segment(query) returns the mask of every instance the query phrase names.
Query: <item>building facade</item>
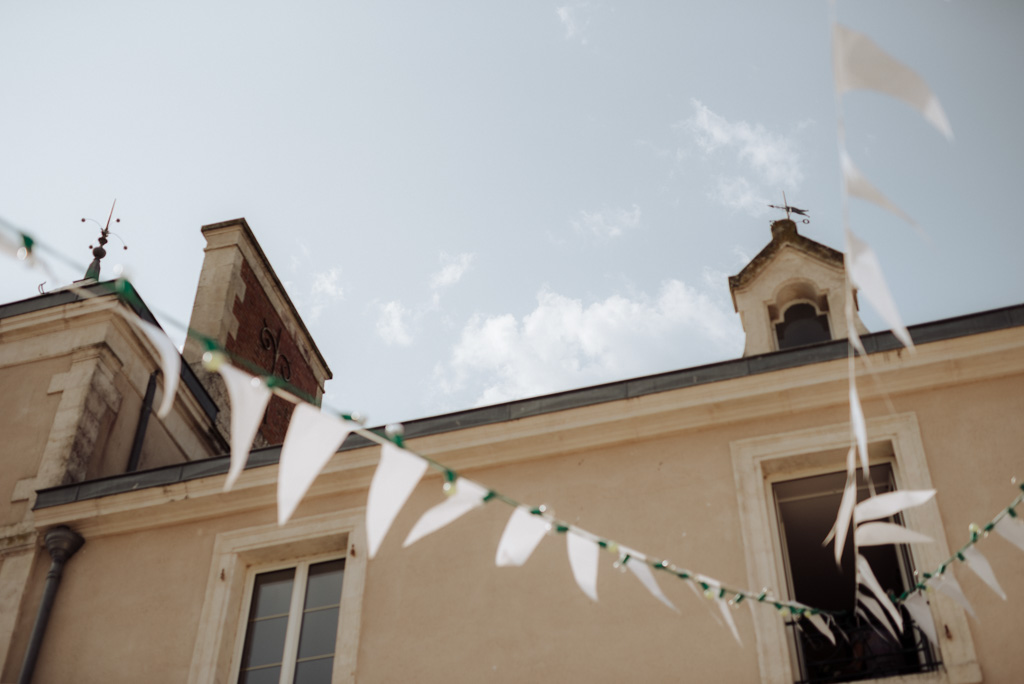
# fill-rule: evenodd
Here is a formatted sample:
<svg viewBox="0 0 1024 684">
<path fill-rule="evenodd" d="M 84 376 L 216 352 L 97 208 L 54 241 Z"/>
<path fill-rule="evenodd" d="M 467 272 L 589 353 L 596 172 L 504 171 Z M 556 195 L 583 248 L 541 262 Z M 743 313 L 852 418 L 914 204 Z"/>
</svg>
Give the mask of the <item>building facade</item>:
<svg viewBox="0 0 1024 684">
<path fill-rule="evenodd" d="M 1019 550 L 995 536 L 981 545 L 1009 599 L 1003 601 L 964 567 L 953 568 L 977 618 L 943 596 L 930 596 L 935 643 L 914 629 L 896 646 L 867 620 L 863 632 L 847 625 L 831 659 L 823 641 L 772 608 L 750 600 L 730 607 L 743 646 L 738 646 L 712 600 L 692 591 L 694 584 L 660 572 L 656 581 L 677 612 L 668 609 L 629 574 L 612 569 L 622 552 L 601 557 L 595 603 L 577 587 L 558 531 L 543 540 L 523 567 L 495 567 L 495 550 L 512 509 L 496 498 L 405 549 L 401 542 L 423 512 L 443 500 L 444 476 L 429 470 L 402 509 L 375 558 L 368 560 L 365 526 L 367 492 L 381 448 L 352 435 L 328 463 L 286 526 L 277 525 L 277 473 L 289 405 L 267 411 L 261 439 L 233 490 L 224 493 L 228 410 L 224 392 L 199 363 L 202 350 L 189 341 L 172 415 L 150 419 L 133 469 L 131 452 L 157 357 L 117 311 L 128 308 L 116 294 L 87 299 L 69 291 L 0 307 L 0 379 L 7 390 L 0 399 L 5 465 L 0 491 L 0 682 L 19 681 L 53 560 L 44 545 L 50 531 L 67 527 L 85 540 L 66 565 L 34 663 L 35 682 L 126 682 L 663 681 L 787 681 L 1014 682 L 1024 660 L 1016 642 L 1024 583 Z M 729 283 L 748 338 L 744 358 L 407 422 L 405 446 L 518 501 L 550 507 L 559 518 L 734 587 L 769 590 L 784 600 L 842 600 L 820 589 L 830 568 L 811 557 L 836 515 L 835 473 L 844 473 L 851 436 L 841 255 L 800 235 L 790 221 L 778 221 L 770 245 Z M 935 541 L 890 549 L 883 584 L 897 595 L 920 572 L 936 568 L 967 539 L 969 524 L 986 521 L 1019 492 L 1010 482 L 1024 463 L 1024 305 L 911 327 L 917 350 L 911 355 L 889 333 L 862 334 L 873 374 L 859 380 L 876 488 L 938 490 L 937 498 L 904 513 L 904 523 Z M 192 325 L 272 374 L 287 372 L 317 397 L 330 373 L 243 221 L 204 227 L 208 248 Z"/>
</svg>

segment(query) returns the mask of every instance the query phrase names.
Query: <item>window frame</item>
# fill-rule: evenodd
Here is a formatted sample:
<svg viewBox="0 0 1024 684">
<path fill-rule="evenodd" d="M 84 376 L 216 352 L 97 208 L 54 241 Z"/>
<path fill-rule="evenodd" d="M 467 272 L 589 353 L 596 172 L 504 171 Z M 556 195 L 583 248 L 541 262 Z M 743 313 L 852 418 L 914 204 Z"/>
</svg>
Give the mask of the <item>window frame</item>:
<svg viewBox="0 0 1024 684">
<path fill-rule="evenodd" d="M 343 580 L 332 684 L 353 684 L 355 679 L 366 568 L 365 509 L 358 508 L 295 520 L 280 528 L 276 523 L 223 532 L 216 536 L 203 606 L 188 680 L 189 684 L 211 684 L 238 679 L 255 574 L 296 566 L 299 562 L 345 558 L 345 576 Z"/>
<path fill-rule="evenodd" d="M 305 595 L 310 567 L 319 563 L 345 559 L 347 570 L 348 561 L 346 552 L 338 552 L 319 554 L 299 559 L 249 566 L 246 579 L 236 638 L 232 669 L 228 682 L 237 682 L 241 674 L 245 643 L 249 625 L 249 617 L 254 597 L 255 583 L 257 575 L 288 569 L 295 569 L 294 580 L 290 601 L 287 625 L 283 647 L 282 674 L 288 673 L 284 680 L 285 684 L 292 684 L 296 667 Z M 339 620 L 335 640 L 335 659 L 337 656 L 342 636 L 343 615 L 339 606 Z M 341 597 L 343 598 L 345 582 L 343 580 Z"/>
<path fill-rule="evenodd" d="M 768 587 L 788 599 L 782 542 L 771 487 L 776 482 L 845 469 L 845 454 L 850 445 L 851 428 L 848 422 L 833 425 L 732 441 L 730 445 L 747 569 L 748 587 Z M 916 414 L 909 412 L 866 420 L 871 464 L 890 461 L 897 489 L 932 489 L 931 481 Z M 913 681 L 922 684 L 966 684 L 983 681 L 965 612 L 951 602 L 940 599 L 929 602 L 940 636 L 940 643 L 936 645 L 943 668 L 937 671 L 870 681 L 879 682 Z M 760 672 L 763 681 L 786 684 L 796 681 L 793 664 L 794 645 L 786 633 L 784 622 L 774 611 L 753 607 L 753 616 Z M 950 553 L 937 503 L 934 499 L 923 505 L 902 512 L 908 526 L 934 539 L 933 543 L 911 545 L 910 550 L 915 568 L 936 568 Z"/>
</svg>

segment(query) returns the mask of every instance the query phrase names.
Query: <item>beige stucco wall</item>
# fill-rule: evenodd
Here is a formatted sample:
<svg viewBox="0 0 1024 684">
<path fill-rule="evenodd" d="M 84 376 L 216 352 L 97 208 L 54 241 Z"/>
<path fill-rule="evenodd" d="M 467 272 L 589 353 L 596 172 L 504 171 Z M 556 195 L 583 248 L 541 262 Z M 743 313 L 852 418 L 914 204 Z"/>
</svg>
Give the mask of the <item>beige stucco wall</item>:
<svg viewBox="0 0 1024 684">
<path fill-rule="evenodd" d="M 740 649 L 709 611 L 714 605 L 674 578 L 659 576 L 661 587 L 682 612 L 677 616 L 653 599 L 631 575 L 615 572 L 608 555 L 599 574 L 600 603 L 591 603 L 573 583 L 562 537 L 546 538 L 524 568 L 494 568 L 494 553 L 510 508 L 494 502 L 403 551 L 400 543 L 421 512 L 441 500 L 439 476 L 422 481 L 367 571 L 357 669 L 359 682 L 538 681 L 758 681 L 762 676 L 750 607 L 733 611 L 745 646 Z M 560 518 L 745 589 L 748 574 L 730 445 L 741 440 L 847 422 L 845 362 L 840 360 L 413 440 L 409 445 L 520 501 L 549 505 Z M 221 478 L 211 478 L 36 511 L 39 528 L 66 522 L 87 537 L 86 547 L 70 562 L 40 659 L 37 681 L 118 682 L 186 680 L 194 656 L 217 534 L 274 523 L 275 465 L 245 472 L 232 494 L 220 494 Z M 969 522 L 984 523 L 1016 495 L 1009 478 L 1023 465 L 1019 446 L 1024 440 L 1024 330 L 1012 330 L 922 346 L 912 358 L 899 351 L 873 357 L 896 414 L 915 414 L 949 547 L 966 542 Z M 1024 664 L 1024 652 L 1016 645 L 1024 588 L 1020 552 L 994 537 L 978 547 L 990 560 L 1010 599 L 1004 603 L 963 567 L 955 571 L 980 617 L 969 630 L 985 681 L 1012 681 Z M 297 512 L 295 524 L 316 515 L 362 507 L 377 454 L 368 448 L 336 455 Z M 860 384 L 868 420 L 891 413 L 875 383 L 865 378 Z M 41 586 L 45 563 L 33 568 L 33 593 Z M 224 623 L 232 630 L 237 609 Z M 9 663 L 2 681 L 13 678 Z"/>
</svg>

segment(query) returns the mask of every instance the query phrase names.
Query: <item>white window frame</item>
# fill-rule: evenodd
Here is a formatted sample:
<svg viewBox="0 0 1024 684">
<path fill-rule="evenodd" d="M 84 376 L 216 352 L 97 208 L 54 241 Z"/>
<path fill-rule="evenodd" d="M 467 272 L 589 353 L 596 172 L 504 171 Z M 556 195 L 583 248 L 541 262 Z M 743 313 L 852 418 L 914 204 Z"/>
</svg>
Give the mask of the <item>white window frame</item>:
<svg viewBox="0 0 1024 684">
<path fill-rule="evenodd" d="M 733 441 L 730 445 L 747 566 L 748 586 L 755 588 L 768 587 L 788 599 L 782 547 L 772 488 L 774 482 L 845 469 L 845 455 L 850 443 L 851 428 L 848 422 L 822 427 Z M 913 682 L 917 684 L 968 684 L 983 681 L 965 612 L 950 601 L 931 599 L 932 612 L 940 637 L 938 647 L 943 665 L 938 671 L 870 681 L 879 682 Z M 866 420 L 869 444 L 888 443 L 888 447 L 871 459 L 875 462 L 891 462 L 897 487 L 901 489 L 932 489 L 932 485 L 916 415 L 910 412 Z M 780 684 L 791 684 L 795 681 L 792 659 L 793 650 L 783 621 L 775 611 L 754 605 L 753 618 L 762 681 Z M 933 500 L 903 513 L 907 526 L 931 537 L 935 543 L 911 545 L 910 550 L 916 569 L 925 570 L 935 568 L 950 555 L 937 503 Z"/>
<path fill-rule="evenodd" d="M 243 602 L 237 631 L 232 670 L 229 682 L 237 682 L 240 676 L 246 635 L 249 627 L 249 620 L 254 594 L 256 577 L 261 574 L 282 570 L 291 569 L 295 570 L 283 650 L 280 684 L 292 684 L 297 663 L 297 658 L 309 567 L 319 563 L 345 559 L 347 568 L 348 563 L 346 555 L 342 552 L 323 554 L 296 561 L 280 562 L 250 567 L 247 573 Z M 335 657 L 337 657 L 340 633 L 343 628 L 339 605 L 339 622 L 335 646 Z M 343 595 L 345 583 L 343 579 L 342 590 Z"/>
<path fill-rule="evenodd" d="M 366 566 L 365 509 L 360 508 L 296 520 L 282 527 L 272 524 L 219 533 L 215 541 L 207 587 L 188 679 L 189 684 L 211 684 L 237 681 L 239 673 L 253 585 L 256 574 L 311 563 L 342 558 L 346 559 L 332 678 L 332 684 L 353 684 L 355 680 Z M 298 638 L 297 625 L 294 638 Z"/>
</svg>

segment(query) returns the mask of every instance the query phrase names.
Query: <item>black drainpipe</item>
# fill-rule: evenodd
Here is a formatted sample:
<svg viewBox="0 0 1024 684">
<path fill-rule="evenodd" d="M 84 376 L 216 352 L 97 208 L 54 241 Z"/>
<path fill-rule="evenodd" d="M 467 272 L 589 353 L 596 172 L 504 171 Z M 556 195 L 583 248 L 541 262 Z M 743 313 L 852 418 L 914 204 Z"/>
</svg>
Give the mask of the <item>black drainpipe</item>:
<svg viewBox="0 0 1024 684">
<path fill-rule="evenodd" d="M 45 535 L 45 545 L 51 556 L 52 562 L 46 577 L 44 591 L 18 680 L 18 684 L 30 684 L 55 598 L 61 579 L 63 568 L 66 562 L 84 543 L 84 538 L 66 526 L 51 528 Z"/>
<path fill-rule="evenodd" d="M 156 383 L 157 371 L 154 371 L 150 376 L 145 394 L 140 411 L 140 413 L 127 467 L 126 472 L 135 472 L 138 468 L 139 462 L 144 439 L 153 405 Z"/>
</svg>

